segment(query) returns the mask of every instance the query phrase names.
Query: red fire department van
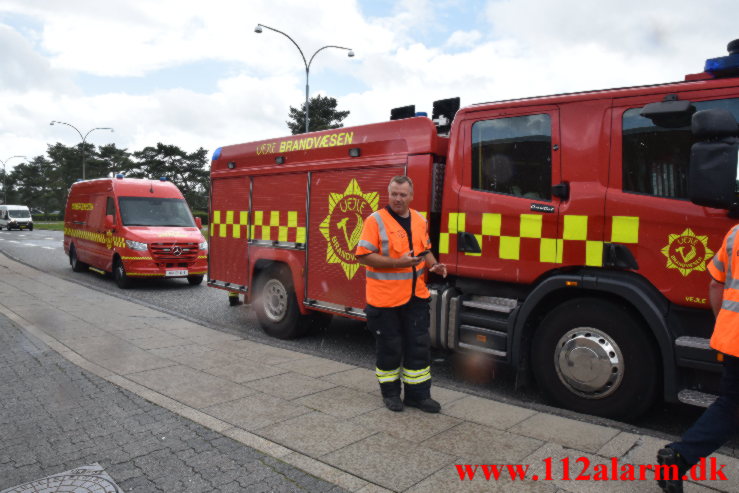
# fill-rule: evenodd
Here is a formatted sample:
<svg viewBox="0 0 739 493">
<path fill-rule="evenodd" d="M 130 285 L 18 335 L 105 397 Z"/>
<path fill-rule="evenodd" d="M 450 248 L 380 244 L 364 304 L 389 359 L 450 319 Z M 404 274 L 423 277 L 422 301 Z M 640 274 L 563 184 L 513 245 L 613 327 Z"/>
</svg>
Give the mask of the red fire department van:
<svg viewBox="0 0 739 493">
<path fill-rule="evenodd" d="M 430 335 L 435 346 L 457 352 L 482 353 L 516 367 L 520 383 L 533 376 L 554 401 L 567 408 L 596 415 L 626 417 L 643 413 L 656 398 L 704 405 L 712 399 L 721 357 L 708 347 L 713 321 L 708 299 L 706 267 L 736 219 L 736 119 L 739 115 L 739 40 L 729 44 L 730 56 L 708 60 L 705 71 L 673 83 L 475 104 L 457 111 L 450 100 L 435 103 L 433 118 L 417 117 L 222 147 L 212 156 L 209 286 L 240 293 L 253 304 L 264 331 L 279 338 L 299 337 L 317 313 L 363 319 L 365 273 L 353 255 L 366 216 L 387 204 L 387 185 L 393 175 L 408 174 L 416 184 L 412 206 L 427 218 L 436 256 L 449 267 L 449 278 L 429 278 L 432 295 Z M 720 165 L 711 155 L 715 146 L 724 146 Z"/>
<path fill-rule="evenodd" d="M 124 289 L 131 287 L 134 278 L 187 278 L 190 284 L 196 285 L 201 283 L 207 270 L 207 243 L 200 232 L 201 223 L 199 218 L 193 219 L 184 197 L 175 185 L 166 180 L 128 179 L 119 174 L 114 178 L 104 178 L 76 182 L 71 187 L 65 208 L 64 248 L 73 270 L 79 272 L 89 269 L 102 274 L 112 272 L 117 285 Z"/>
</svg>

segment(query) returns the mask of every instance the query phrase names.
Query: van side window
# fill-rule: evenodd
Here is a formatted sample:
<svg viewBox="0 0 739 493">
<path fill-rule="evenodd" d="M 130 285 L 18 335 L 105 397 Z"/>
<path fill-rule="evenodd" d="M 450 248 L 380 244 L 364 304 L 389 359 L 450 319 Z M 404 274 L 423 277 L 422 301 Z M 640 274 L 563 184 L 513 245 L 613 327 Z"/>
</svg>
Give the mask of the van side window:
<svg viewBox="0 0 739 493">
<path fill-rule="evenodd" d="M 112 197 L 108 197 L 107 200 L 106 211 L 106 215 L 112 215 L 114 223 L 115 223 L 115 219 L 116 213 L 114 200 Z"/>
<path fill-rule="evenodd" d="M 625 111 L 622 118 L 622 126 L 623 152 L 622 157 L 623 191 L 676 199 L 688 199 L 687 187 L 689 158 L 691 146 L 694 142 L 689 126 L 677 128 L 665 128 L 657 126 L 649 119 L 640 116 L 641 107 Z M 712 108 L 723 108 L 728 110 L 739 120 L 739 98 L 694 102 L 697 111 Z"/>
<path fill-rule="evenodd" d="M 547 114 L 538 114 L 474 122 L 472 126 L 472 189 L 494 192 L 540 200 L 551 200 L 552 167 L 551 162 L 552 143 L 551 134 L 551 117 Z"/>
</svg>

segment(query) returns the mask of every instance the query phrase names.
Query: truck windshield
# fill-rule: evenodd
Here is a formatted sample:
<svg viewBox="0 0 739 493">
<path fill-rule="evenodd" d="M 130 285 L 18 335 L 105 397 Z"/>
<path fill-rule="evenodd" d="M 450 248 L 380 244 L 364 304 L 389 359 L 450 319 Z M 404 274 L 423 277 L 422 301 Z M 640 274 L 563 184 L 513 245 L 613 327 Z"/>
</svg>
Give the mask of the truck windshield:
<svg viewBox="0 0 739 493">
<path fill-rule="evenodd" d="M 180 227 L 196 227 L 185 200 L 179 199 L 144 197 L 119 197 L 119 204 L 122 223 L 126 226 L 157 226 Z"/>
<path fill-rule="evenodd" d="M 21 219 L 26 218 L 30 218 L 30 212 L 27 210 L 8 210 L 8 216 L 11 218 L 16 218 Z"/>
</svg>

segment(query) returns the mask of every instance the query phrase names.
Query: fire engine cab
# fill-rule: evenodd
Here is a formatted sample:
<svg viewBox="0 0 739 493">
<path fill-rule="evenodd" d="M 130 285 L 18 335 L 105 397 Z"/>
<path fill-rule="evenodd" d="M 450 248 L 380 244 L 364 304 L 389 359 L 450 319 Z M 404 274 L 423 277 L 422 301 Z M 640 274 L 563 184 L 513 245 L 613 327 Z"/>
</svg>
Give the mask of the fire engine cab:
<svg viewBox="0 0 739 493">
<path fill-rule="evenodd" d="M 531 375 L 557 404 L 585 413 L 625 418 L 642 413 L 658 398 L 707 406 L 715 392 L 722 355 L 708 348 L 713 322 L 708 300 L 709 277 L 705 269 L 739 214 L 736 198 L 737 146 L 739 107 L 739 40 L 729 43 L 729 56 L 707 60 L 705 71 L 673 83 L 494 102 L 458 108 L 458 99 L 435 102 L 433 117 L 408 117 L 408 110 L 393 111 L 391 121 L 222 147 L 214 153 L 211 168 L 209 286 L 243 294 L 253 304 L 264 331 L 279 338 L 300 337 L 310 322 L 325 320 L 327 314 L 363 319 L 365 273 L 353 255 L 366 217 L 386 204 L 389 178 L 406 173 L 415 182 L 413 207 L 427 218 L 435 256 L 449 267 L 448 278 L 428 278 L 432 294 L 430 335 L 434 346 L 456 352 L 483 353 L 515 367 L 522 382 Z"/>
</svg>

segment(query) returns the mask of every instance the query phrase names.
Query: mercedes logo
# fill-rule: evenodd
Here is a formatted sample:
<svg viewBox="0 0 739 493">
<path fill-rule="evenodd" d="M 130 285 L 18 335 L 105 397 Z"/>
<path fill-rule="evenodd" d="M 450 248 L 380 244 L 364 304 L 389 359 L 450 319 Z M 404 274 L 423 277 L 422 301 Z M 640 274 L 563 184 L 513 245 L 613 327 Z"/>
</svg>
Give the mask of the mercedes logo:
<svg viewBox="0 0 739 493">
<path fill-rule="evenodd" d="M 172 247 L 172 254 L 175 256 L 181 256 L 182 252 L 182 251 L 181 247 L 177 246 L 176 245 L 173 249 Z"/>
</svg>

